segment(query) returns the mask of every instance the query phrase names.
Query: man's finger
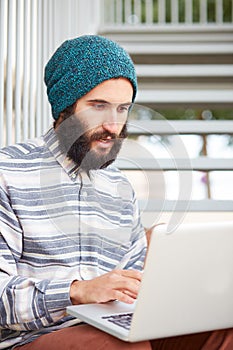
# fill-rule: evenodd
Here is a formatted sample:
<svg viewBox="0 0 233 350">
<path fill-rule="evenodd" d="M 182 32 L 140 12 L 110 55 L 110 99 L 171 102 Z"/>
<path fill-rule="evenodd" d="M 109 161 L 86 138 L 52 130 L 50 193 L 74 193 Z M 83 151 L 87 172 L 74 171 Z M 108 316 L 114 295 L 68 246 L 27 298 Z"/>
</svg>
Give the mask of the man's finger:
<svg viewBox="0 0 233 350">
<path fill-rule="evenodd" d="M 131 278 L 136 279 L 139 281 L 143 280 L 142 279 L 142 273 L 136 270 L 121 270 L 121 274 L 122 276 Z"/>
</svg>

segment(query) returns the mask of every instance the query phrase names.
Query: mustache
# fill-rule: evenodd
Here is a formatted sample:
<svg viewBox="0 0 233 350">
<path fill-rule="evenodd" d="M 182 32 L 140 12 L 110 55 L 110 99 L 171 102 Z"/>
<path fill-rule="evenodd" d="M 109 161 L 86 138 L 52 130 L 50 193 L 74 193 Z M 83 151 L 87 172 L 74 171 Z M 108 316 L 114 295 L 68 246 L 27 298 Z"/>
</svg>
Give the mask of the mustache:
<svg viewBox="0 0 233 350">
<path fill-rule="evenodd" d="M 112 133 L 107 131 L 98 131 L 100 132 L 96 132 L 92 135 L 90 135 L 89 140 L 89 141 L 93 142 L 91 141 L 96 141 L 100 140 L 109 139 L 114 141 L 115 140 L 122 139 L 123 137 L 123 136 L 115 134 L 116 133 Z"/>
</svg>

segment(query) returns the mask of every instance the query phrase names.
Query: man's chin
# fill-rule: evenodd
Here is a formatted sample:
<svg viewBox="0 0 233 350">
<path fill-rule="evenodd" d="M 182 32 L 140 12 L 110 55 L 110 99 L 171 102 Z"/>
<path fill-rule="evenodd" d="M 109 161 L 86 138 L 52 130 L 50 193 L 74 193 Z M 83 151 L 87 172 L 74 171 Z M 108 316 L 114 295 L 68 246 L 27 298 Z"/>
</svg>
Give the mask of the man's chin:
<svg viewBox="0 0 233 350">
<path fill-rule="evenodd" d="M 95 158 L 89 159 L 84 159 L 79 167 L 86 171 L 94 170 L 103 169 L 110 165 L 111 164 L 115 161 L 115 158 L 113 158 L 102 156 L 102 157 L 100 156 Z"/>
<path fill-rule="evenodd" d="M 94 170 L 103 169 L 105 168 L 115 161 L 115 160 L 117 156 L 115 153 L 114 155 L 110 153 L 105 150 L 103 152 L 91 150 L 86 154 L 84 158 L 77 157 L 77 154 L 70 152 L 67 154 L 69 158 L 70 159 L 75 163 L 76 163 L 78 167 L 84 171 L 89 172 L 90 170 Z"/>
<path fill-rule="evenodd" d="M 112 149 L 113 145 L 113 143 L 112 142 L 107 143 L 101 142 L 95 142 L 91 148 L 91 151 L 95 154 L 97 155 L 95 156 L 102 155 L 106 155 L 110 153 Z"/>
<path fill-rule="evenodd" d="M 95 157 L 96 159 L 107 158 L 105 159 L 110 158 L 111 158 L 110 153 L 111 155 L 111 148 L 105 148 L 99 147 L 92 150 L 92 152 L 93 157 Z"/>
</svg>

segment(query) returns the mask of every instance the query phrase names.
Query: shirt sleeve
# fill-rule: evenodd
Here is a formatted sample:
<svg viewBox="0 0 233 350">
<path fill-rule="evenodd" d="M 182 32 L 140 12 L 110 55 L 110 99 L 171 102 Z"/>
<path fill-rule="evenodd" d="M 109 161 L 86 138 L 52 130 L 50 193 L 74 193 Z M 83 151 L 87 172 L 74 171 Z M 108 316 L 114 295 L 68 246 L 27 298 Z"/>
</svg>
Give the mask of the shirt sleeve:
<svg viewBox="0 0 233 350">
<path fill-rule="evenodd" d="M 68 280 L 50 281 L 52 280 L 39 280 L 35 278 L 26 278 L 17 274 L 17 263 L 22 255 L 23 235 L 20 224 L 11 206 L 11 202 L 4 184 L 3 178 L 0 173 L 0 328 L 7 328 L 15 330 L 35 330 L 49 325 L 55 322 L 64 316 L 66 307 L 71 304 L 69 292 L 72 281 Z"/>
</svg>

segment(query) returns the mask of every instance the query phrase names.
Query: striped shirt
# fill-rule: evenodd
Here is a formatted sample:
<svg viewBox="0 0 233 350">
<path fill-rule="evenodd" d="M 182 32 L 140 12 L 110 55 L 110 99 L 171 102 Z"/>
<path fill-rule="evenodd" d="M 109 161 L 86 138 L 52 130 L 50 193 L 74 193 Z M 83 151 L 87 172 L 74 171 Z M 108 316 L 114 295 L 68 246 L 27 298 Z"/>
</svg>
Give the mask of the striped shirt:
<svg viewBox="0 0 233 350">
<path fill-rule="evenodd" d="M 15 345 L 24 344 L 33 340 L 42 334 L 78 323 L 78 320 L 66 315 L 65 308 L 71 304 L 69 293 L 71 281 L 92 279 L 116 268 L 142 270 L 146 249 L 146 240 L 133 190 L 125 176 L 117 169 L 112 166 L 102 170 L 92 170 L 89 175 L 77 170 L 74 163 L 60 152 L 56 134 L 52 128 L 42 137 L 25 143 L 7 147 L 0 151 L 0 349 L 11 348 Z"/>
</svg>

